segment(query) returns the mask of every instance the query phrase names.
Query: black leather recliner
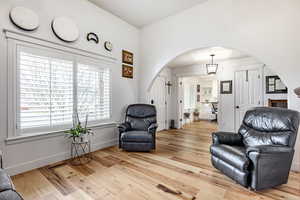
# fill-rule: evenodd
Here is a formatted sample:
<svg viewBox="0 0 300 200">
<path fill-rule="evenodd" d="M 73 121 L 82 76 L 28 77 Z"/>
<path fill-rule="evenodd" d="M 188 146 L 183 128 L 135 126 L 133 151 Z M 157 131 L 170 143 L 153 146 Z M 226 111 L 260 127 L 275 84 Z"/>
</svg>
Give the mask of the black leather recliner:
<svg viewBox="0 0 300 200">
<path fill-rule="evenodd" d="M 133 104 L 128 107 L 126 112 L 125 123 L 118 125 L 119 131 L 119 148 L 129 151 L 150 151 L 155 149 L 155 138 L 157 126 L 156 122 L 156 110 L 155 106 L 146 104 Z"/>
<path fill-rule="evenodd" d="M 225 132 L 217 132 L 212 134 L 213 143 L 210 149 L 212 156 L 211 160 L 214 167 L 240 184 L 254 190 L 261 190 L 287 183 L 294 153 L 294 147 L 298 131 L 299 123 L 299 112 L 287 109 L 261 107 L 254 108 L 246 112 L 243 122 L 237 134 Z"/>
</svg>

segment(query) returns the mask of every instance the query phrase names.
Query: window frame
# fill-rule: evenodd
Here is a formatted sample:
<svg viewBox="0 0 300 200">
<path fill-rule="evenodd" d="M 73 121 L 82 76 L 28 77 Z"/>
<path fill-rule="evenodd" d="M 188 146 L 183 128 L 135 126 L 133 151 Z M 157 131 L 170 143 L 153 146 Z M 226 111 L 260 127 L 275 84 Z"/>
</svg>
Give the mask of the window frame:
<svg viewBox="0 0 300 200">
<path fill-rule="evenodd" d="M 61 132 L 70 128 L 73 124 L 66 124 L 58 126 L 48 127 L 41 127 L 25 129 L 22 132 L 18 125 L 18 117 L 20 114 L 20 96 L 19 63 L 20 57 L 19 51 L 23 48 L 27 48 L 37 52 L 45 51 L 51 55 L 49 57 L 55 54 L 55 58 L 61 58 L 65 60 L 69 60 L 73 62 L 73 113 L 75 110 L 75 106 L 77 106 L 77 70 L 78 64 L 81 61 L 85 63 L 85 60 L 95 63 L 97 67 L 109 70 L 109 91 L 110 97 L 109 101 L 110 105 L 109 110 L 109 118 L 101 120 L 89 121 L 88 126 L 91 127 L 95 127 L 107 124 L 112 123 L 112 93 L 113 95 L 112 86 L 112 67 L 115 62 L 115 60 L 111 58 L 93 54 L 93 53 L 78 49 L 65 47 L 65 46 L 50 42 L 34 38 L 30 38 L 27 36 L 20 35 L 10 32 L 6 32 L 7 46 L 7 73 L 8 83 L 7 87 L 8 115 L 8 125 L 7 138 L 13 138 L 22 137 Z M 72 60 L 66 58 L 72 58 Z"/>
</svg>

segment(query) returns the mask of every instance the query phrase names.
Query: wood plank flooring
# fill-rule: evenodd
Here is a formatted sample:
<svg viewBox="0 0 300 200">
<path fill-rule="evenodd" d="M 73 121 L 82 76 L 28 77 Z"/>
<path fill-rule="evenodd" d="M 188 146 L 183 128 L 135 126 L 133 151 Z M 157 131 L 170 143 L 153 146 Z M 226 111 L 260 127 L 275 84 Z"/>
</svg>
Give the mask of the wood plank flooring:
<svg viewBox="0 0 300 200">
<path fill-rule="evenodd" d="M 272 189 L 256 193 L 248 190 L 238 185 L 212 167 L 210 160 L 209 147 L 211 143 L 211 134 L 216 128 L 215 124 L 207 122 L 198 122 L 186 126 L 184 129 L 178 130 L 162 131 L 157 134 L 157 151 L 150 153 L 130 153 L 122 151 L 115 147 L 102 150 L 93 153 L 93 159 L 89 164 L 82 166 L 73 166 L 66 162 L 61 162 L 39 169 L 28 172 L 12 177 L 17 189 L 26 200 L 93 200 L 115 200 L 119 199 L 126 200 L 175 200 L 179 199 L 184 200 L 269 200 L 300 200 L 300 173 L 291 172 L 288 184 Z"/>
</svg>

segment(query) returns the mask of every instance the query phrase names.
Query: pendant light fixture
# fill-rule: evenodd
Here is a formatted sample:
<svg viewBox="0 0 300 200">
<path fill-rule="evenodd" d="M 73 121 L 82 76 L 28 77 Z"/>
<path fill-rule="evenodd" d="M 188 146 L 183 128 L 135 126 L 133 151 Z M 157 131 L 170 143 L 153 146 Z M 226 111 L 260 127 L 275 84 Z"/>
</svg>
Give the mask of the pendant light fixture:
<svg viewBox="0 0 300 200">
<path fill-rule="evenodd" d="M 215 55 L 213 54 L 211 55 L 210 55 L 212 59 L 211 63 L 210 64 L 206 64 L 207 72 L 208 75 L 216 74 L 218 69 L 218 64 L 214 64 L 214 60 L 213 60 Z"/>
</svg>

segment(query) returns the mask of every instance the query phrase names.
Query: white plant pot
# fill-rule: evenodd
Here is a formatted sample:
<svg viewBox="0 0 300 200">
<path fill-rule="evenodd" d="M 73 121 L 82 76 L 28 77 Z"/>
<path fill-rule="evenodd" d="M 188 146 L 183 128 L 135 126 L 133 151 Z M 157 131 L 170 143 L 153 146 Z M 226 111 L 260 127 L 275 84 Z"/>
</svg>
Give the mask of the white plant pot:
<svg viewBox="0 0 300 200">
<path fill-rule="evenodd" d="M 81 142 L 88 142 L 89 140 L 89 135 L 87 134 L 82 134 L 81 137 Z"/>
</svg>

